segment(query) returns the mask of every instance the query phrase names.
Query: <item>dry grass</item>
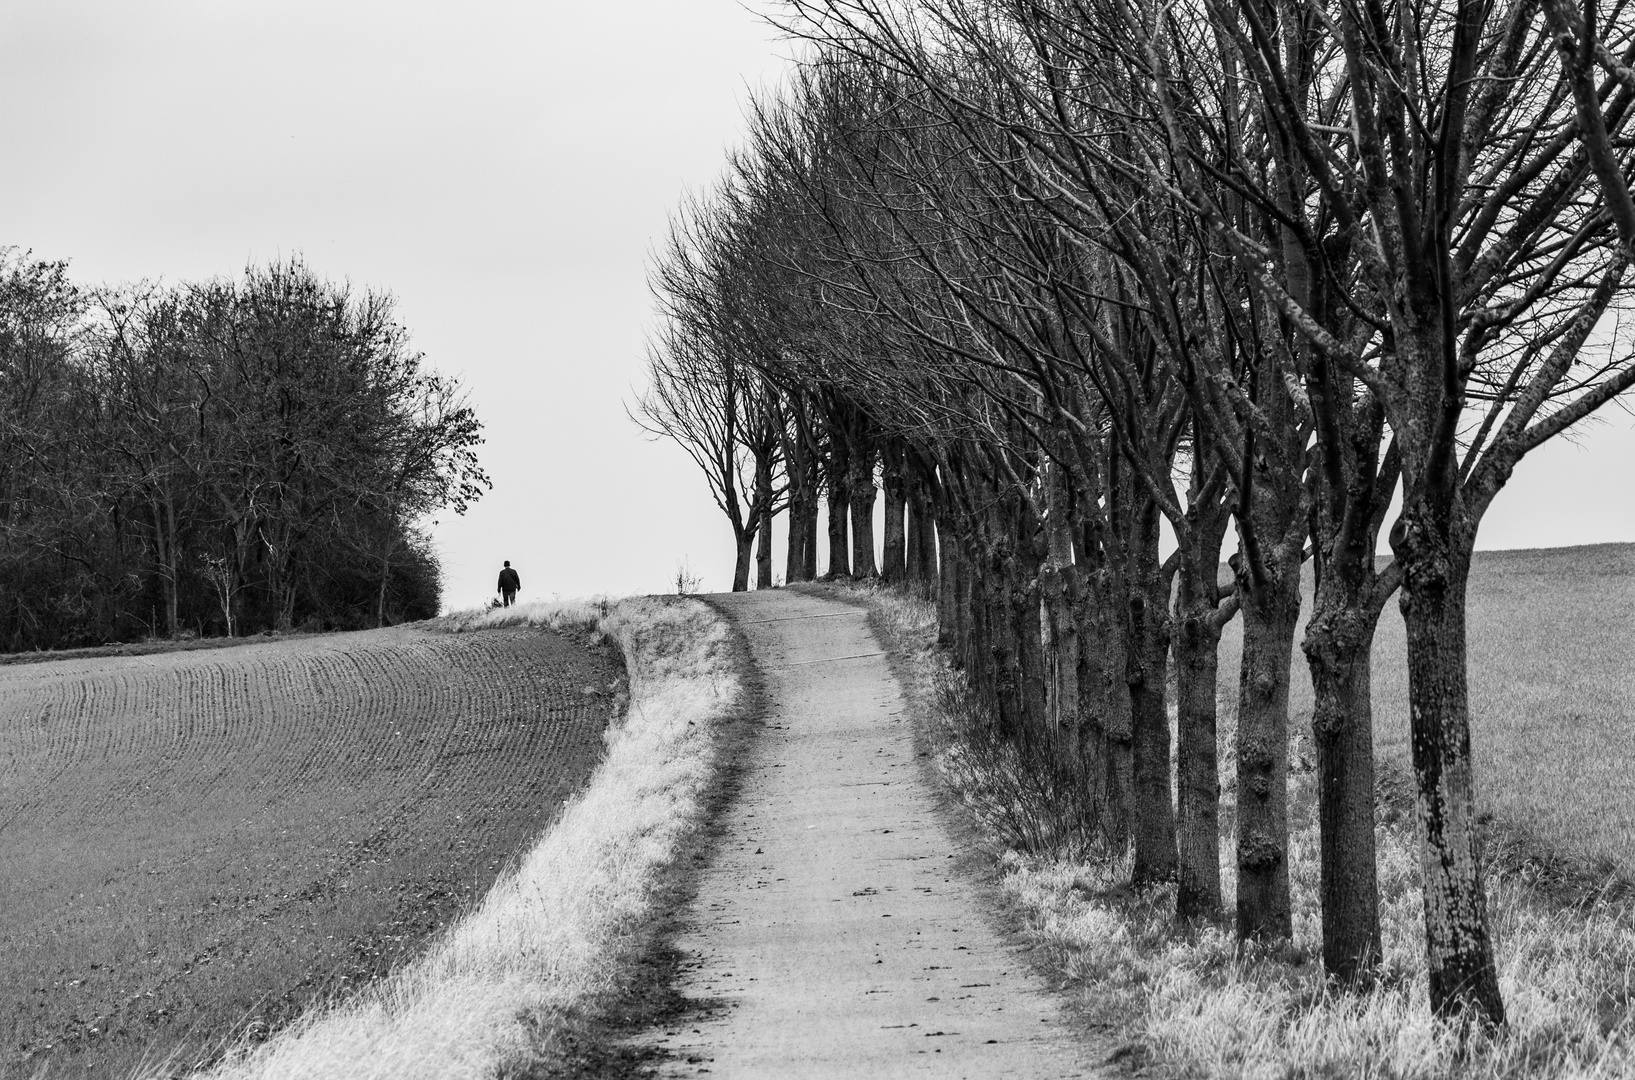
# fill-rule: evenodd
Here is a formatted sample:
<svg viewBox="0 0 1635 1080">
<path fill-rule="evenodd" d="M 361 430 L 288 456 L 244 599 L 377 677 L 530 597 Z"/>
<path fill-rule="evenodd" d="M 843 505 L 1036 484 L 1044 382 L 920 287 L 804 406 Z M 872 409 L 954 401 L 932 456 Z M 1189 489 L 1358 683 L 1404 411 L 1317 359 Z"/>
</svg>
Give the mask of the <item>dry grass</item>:
<svg viewBox="0 0 1635 1080">
<path fill-rule="evenodd" d="M 451 613 L 423 624 L 429 629 L 454 633 L 521 625 L 526 625 L 562 632 L 595 630 L 602 619 L 608 616 L 613 603 L 605 597 L 516 603 L 509 607 L 487 607 Z"/>
<path fill-rule="evenodd" d="M 707 607 L 696 601 L 641 599 L 616 602 L 596 626 L 624 651 L 633 688 L 627 718 L 609 729 L 607 757 L 590 782 L 514 872 L 499 880 L 480 906 L 423 958 L 351 1001 L 305 1019 L 263 1046 L 237 1054 L 208 1074 L 214 1080 L 299 1077 L 485 1077 L 536 1065 L 554 1030 L 612 990 L 634 928 L 648 915 L 657 877 L 702 818 L 702 797 L 714 772 L 717 722 L 738 708 L 744 690 L 732 666 L 727 625 Z M 455 628 L 554 618 L 588 624 L 591 604 L 576 612 L 565 605 L 528 605 L 475 618 L 457 617 Z"/>
<path fill-rule="evenodd" d="M 994 841 L 1003 888 L 1025 915 L 1026 927 L 1091 1022 L 1110 1026 L 1127 1041 L 1124 1057 L 1187 1077 L 1583 1078 L 1635 1076 L 1631 992 L 1635 977 L 1635 934 L 1630 907 L 1605 902 L 1568 911 L 1550 907 L 1517 874 L 1494 874 L 1491 900 L 1511 1029 L 1497 1040 L 1461 1032 L 1431 1019 L 1426 998 L 1417 860 L 1403 815 L 1387 813 L 1379 834 L 1386 974 L 1374 991 L 1358 997 L 1329 993 L 1320 970 L 1315 826 L 1308 773 L 1292 780 L 1295 941 L 1274 955 L 1237 946 L 1229 930 L 1176 926 L 1170 889 L 1131 894 L 1126 863 L 1076 852 L 1070 842 L 1031 847 L 1013 821 L 1043 815 L 1004 809 L 1011 802 L 1031 798 L 1027 786 L 1007 788 L 1011 762 L 982 760 L 985 739 L 967 737 L 980 715 L 963 699 L 962 679 L 933 646 L 936 616 L 930 606 L 892 594 L 862 592 L 884 637 L 903 662 L 908 692 L 929 719 L 939 767 Z"/>
</svg>

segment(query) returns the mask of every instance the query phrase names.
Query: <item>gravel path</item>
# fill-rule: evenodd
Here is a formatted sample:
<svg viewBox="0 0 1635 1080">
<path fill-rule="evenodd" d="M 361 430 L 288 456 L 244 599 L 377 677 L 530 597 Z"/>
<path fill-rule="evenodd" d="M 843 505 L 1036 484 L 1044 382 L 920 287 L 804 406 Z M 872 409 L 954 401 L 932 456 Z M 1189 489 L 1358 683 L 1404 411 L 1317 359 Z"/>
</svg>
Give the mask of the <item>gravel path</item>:
<svg viewBox="0 0 1635 1080">
<path fill-rule="evenodd" d="M 979 888 L 955 869 L 961 860 L 918 762 L 903 696 L 859 607 L 782 590 L 730 595 L 723 604 L 744 630 L 767 683 L 767 715 L 738 799 L 728 811 L 721 842 L 675 943 L 684 958 L 679 991 L 696 1006 L 685 1019 L 637 1040 L 669 1052 L 658 1075 L 672 1077 L 1079 1077 L 1097 1075 L 1088 1046 L 1069 1029 L 1042 980 L 994 926 Z"/>
</svg>

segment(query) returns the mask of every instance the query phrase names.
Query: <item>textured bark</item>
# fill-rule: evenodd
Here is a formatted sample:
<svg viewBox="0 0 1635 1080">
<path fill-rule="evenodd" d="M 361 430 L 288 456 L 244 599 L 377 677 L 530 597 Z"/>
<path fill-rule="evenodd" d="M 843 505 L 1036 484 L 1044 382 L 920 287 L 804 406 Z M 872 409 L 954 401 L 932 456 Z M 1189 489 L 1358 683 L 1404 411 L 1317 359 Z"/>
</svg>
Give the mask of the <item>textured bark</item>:
<svg viewBox="0 0 1635 1080">
<path fill-rule="evenodd" d="M 1370 655 L 1377 614 L 1319 590 L 1304 644 L 1316 696 L 1312 726 L 1317 770 L 1324 969 L 1331 978 L 1347 985 L 1367 982 L 1382 957 L 1375 833 L 1373 745 L 1370 691 Z"/>
<path fill-rule="evenodd" d="M 1075 566 L 1073 574 L 1067 576 L 1077 650 L 1076 684 L 1079 692 L 1077 741 L 1080 783 L 1092 805 L 1097 807 L 1102 834 L 1115 844 L 1127 838 L 1128 807 L 1122 803 L 1115 805 L 1111 794 L 1108 739 L 1109 691 L 1106 664 L 1110 663 L 1110 644 L 1099 615 L 1106 610 L 1095 600 L 1083 569 Z"/>
<path fill-rule="evenodd" d="M 1081 694 L 1079 688 L 1080 649 L 1075 598 L 1078 570 L 1074 562 L 1072 538 L 1067 507 L 1070 494 L 1061 470 L 1053 468 L 1047 476 L 1047 512 L 1044 524 L 1047 554 L 1038 576 L 1045 661 L 1046 721 L 1060 756 L 1075 774 L 1081 773 L 1082 753 L 1079 743 Z"/>
<path fill-rule="evenodd" d="M 1382 957 L 1375 833 L 1373 731 L 1370 692 L 1370 654 L 1381 609 L 1395 582 L 1383 582 L 1375 567 L 1378 533 L 1399 476 L 1400 458 L 1394 449 L 1380 457 L 1385 417 L 1379 401 L 1369 398 L 1356 408 L 1354 385 L 1326 364 L 1317 362 L 1308 370 L 1307 384 L 1317 435 L 1311 476 L 1318 481 L 1311 526 L 1315 586 L 1312 612 L 1302 644 L 1314 689 L 1312 739 L 1316 759 L 1324 968 L 1336 985 L 1367 987 Z"/>
<path fill-rule="evenodd" d="M 1096 619 L 1101 625 L 1101 638 L 1105 644 L 1101 669 L 1103 687 L 1105 750 L 1104 759 L 1108 814 L 1108 834 L 1116 844 L 1133 838 L 1135 813 L 1134 722 L 1128 675 L 1128 623 L 1115 598 L 1122 594 L 1108 587 L 1111 577 L 1110 572 L 1098 590 Z"/>
<path fill-rule="evenodd" d="M 1017 696 L 1024 737 L 1042 746 L 1050 740 L 1050 725 L 1047 712 L 1040 582 L 1044 561 L 1043 539 L 1027 501 L 1018 496 L 1011 499 L 1012 513 L 1007 521 L 1012 537 L 1012 560 L 1007 573 L 1010 615 L 1017 644 Z"/>
<path fill-rule="evenodd" d="M 982 596 L 982 624 L 986 642 L 987 679 L 990 685 L 990 697 L 997 714 L 998 729 L 1007 739 L 1025 738 L 1027 728 L 1020 687 L 1022 676 L 1021 642 L 1017 634 L 1012 603 L 1017 587 L 1013 582 L 1011 540 L 1003 531 L 994 529 L 991 518 L 983 540 L 982 572 L 974 578 L 973 584 Z"/>
<path fill-rule="evenodd" d="M 1187 508 L 1177 529 L 1180 563 L 1174 601 L 1172 647 L 1175 670 L 1177 751 L 1177 916 L 1182 919 L 1219 919 L 1223 912 L 1220 859 L 1217 689 L 1220 631 L 1231 611 L 1221 609 L 1220 558 L 1231 507 L 1223 500 L 1226 476 L 1204 457 L 1194 455 L 1191 463 Z M 1205 441 L 1195 431 L 1195 442 Z"/>
<path fill-rule="evenodd" d="M 1390 539 L 1405 574 L 1400 602 L 1407 634 L 1412 757 L 1416 780 L 1431 1005 L 1438 1016 L 1468 1015 L 1502 1026 L 1506 1019 L 1488 931 L 1484 882 L 1477 847 L 1475 799 L 1471 760 L 1466 655 L 1465 598 L 1475 528 L 1461 529 L 1456 521 L 1438 528 L 1436 511 L 1416 506 L 1405 510 Z"/>
<path fill-rule="evenodd" d="M 1130 597 L 1131 647 L 1126 655 L 1131 711 L 1134 792 L 1132 832 L 1134 845 L 1132 883 L 1135 887 L 1175 880 L 1177 867 L 1177 838 L 1170 778 L 1170 743 L 1165 691 L 1167 644 L 1161 625 L 1163 608 L 1159 608 L 1156 620 L 1145 596 Z"/>
<path fill-rule="evenodd" d="M 1288 700 L 1293 640 L 1299 613 L 1299 556 L 1268 566 L 1266 579 L 1256 587 L 1249 586 L 1246 569 L 1239 569 L 1243 625 L 1237 741 L 1237 935 L 1242 939 L 1287 939 L 1293 935 L 1288 872 L 1287 772 Z"/>
<path fill-rule="evenodd" d="M 1132 518 L 1128 547 L 1129 583 L 1125 668 L 1130 702 L 1134 781 L 1132 827 L 1134 854 L 1132 882 L 1136 887 L 1175 880 L 1177 869 L 1177 838 L 1170 764 L 1170 737 L 1166 695 L 1169 637 L 1167 580 L 1159 574 L 1157 509 L 1148 499 L 1142 498 Z"/>
<path fill-rule="evenodd" d="M 1217 619 L 1219 558 L 1227 515 L 1193 513 L 1176 593 L 1172 649 L 1175 672 L 1177 726 L 1177 829 L 1178 867 L 1177 916 L 1183 919 L 1218 918 L 1223 910 L 1219 844 L 1219 801 L 1217 707 L 1219 624 Z"/>
<path fill-rule="evenodd" d="M 1045 662 L 1046 722 L 1060 757 L 1078 773 L 1082 757 L 1079 741 L 1081 695 L 1079 689 L 1079 648 L 1078 627 L 1067 576 L 1076 568 L 1047 563 L 1040 576 L 1042 639 Z"/>
<path fill-rule="evenodd" d="M 1219 798 L 1216 693 L 1219 635 L 1207 617 L 1189 613 L 1177 624 L 1174 644 L 1177 705 L 1177 914 L 1180 919 L 1219 918 L 1223 906 L 1219 845 Z"/>
</svg>

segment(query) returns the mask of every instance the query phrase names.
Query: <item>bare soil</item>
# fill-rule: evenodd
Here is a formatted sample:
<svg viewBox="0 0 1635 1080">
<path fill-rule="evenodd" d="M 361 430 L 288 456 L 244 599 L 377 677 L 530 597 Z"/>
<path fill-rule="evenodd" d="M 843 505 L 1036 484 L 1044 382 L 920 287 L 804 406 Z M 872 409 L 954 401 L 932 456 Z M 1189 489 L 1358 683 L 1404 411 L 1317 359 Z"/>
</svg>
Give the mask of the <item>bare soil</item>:
<svg viewBox="0 0 1635 1080">
<path fill-rule="evenodd" d="M 283 639 L 225 650 L 76 658 L 0 667 L 0 1031 L 0 1076 L 113 1077 L 162 1061 L 178 1072 L 210 1058 L 232 1039 L 264 1037 L 303 1009 L 388 972 L 483 895 L 506 862 L 531 845 L 597 763 L 624 673 L 612 648 L 527 627 L 451 636 L 401 629 Z"/>
</svg>

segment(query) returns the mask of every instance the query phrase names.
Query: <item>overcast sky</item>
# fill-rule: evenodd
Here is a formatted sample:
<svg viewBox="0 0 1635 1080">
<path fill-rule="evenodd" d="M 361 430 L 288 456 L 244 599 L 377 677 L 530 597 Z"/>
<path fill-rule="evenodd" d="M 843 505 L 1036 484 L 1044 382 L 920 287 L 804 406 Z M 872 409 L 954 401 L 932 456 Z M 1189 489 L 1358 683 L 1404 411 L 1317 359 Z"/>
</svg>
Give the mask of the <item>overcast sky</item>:
<svg viewBox="0 0 1635 1080">
<path fill-rule="evenodd" d="M 652 303 L 644 281 L 649 257 L 682 193 L 711 183 L 740 132 L 748 89 L 774 83 L 791 48 L 757 16 L 765 0 L 481 2 L 6 0 L 0 7 L 0 242 L 69 261 L 78 282 L 196 279 L 239 272 L 245 265 L 300 253 L 319 274 L 393 292 L 416 345 L 440 369 L 461 376 L 488 434 L 482 456 L 495 488 L 461 520 L 445 514 L 435 532 L 445 562 L 447 606 L 470 606 L 491 595 L 502 558 L 520 569 L 526 597 L 662 591 L 685 559 L 709 589 L 731 584 L 730 530 L 680 450 L 647 441 L 624 415 L 640 388 Z M 1572 445 L 1549 447 L 1523 463 L 1482 526 L 1483 548 L 1635 541 L 1635 421 L 1616 408 Z"/>
</svg>

